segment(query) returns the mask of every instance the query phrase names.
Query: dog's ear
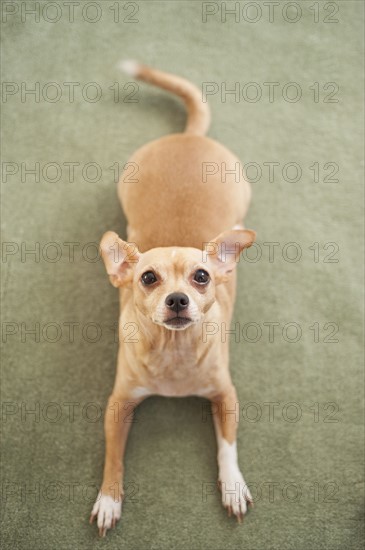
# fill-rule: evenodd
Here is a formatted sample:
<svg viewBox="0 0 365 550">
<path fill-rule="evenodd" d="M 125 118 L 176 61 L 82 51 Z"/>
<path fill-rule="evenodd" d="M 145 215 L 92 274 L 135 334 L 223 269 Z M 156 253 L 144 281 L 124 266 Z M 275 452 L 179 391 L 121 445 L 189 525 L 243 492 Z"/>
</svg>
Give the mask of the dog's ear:
<svg viewBox="0 0 365 550">
<path fill-rule="evenodd" d="M 134 264 L 138 262 L 140 254 L 135 244 L 126 242 L 119 238 L 117 234 L 114 232 L 109 231 L 103 235 L 100 245 L 101 254 L 112 285 L 116 287 L 119 287 L 131 281 L 132 279 L 132 269 Z"/>
<path fill-rule="evenodd" d="M 222 233 L 210 242 L 205 244 L 203 255 L 203 260 L 206 261 L 208 257 L 216 267 L 216 276 L 217 282 L 224 282 L 228 280 L 228 274 L 234 270 L 239 260 L 240 255 L 243 249 L 250 247 L 254 242 L 256 238 L 256 232 L 252 230 L 241 229 L 239 230 L 232 230 Z"/>
</svg>

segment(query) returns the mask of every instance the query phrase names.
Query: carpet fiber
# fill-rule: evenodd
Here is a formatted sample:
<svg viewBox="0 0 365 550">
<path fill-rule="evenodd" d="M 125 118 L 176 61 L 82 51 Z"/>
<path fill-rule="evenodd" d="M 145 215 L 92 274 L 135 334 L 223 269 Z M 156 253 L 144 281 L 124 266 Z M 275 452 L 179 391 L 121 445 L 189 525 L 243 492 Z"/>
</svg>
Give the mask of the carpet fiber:
<svg viewBox="0 0 365 550">
<path fill-rule="evenodd" d="M 186 1 L 80 2 L 72 7 L 64 2 L 2 2 L 3 16 L 3 144 L 2 148 L 3 186 L 3 366 L 2 535 L 3 549 L 171 549 L 324 550 L 363 548 L 363 448 L 362 234 L 363 228 L 361 168 L 363 140 L 362 79 L 363 3 L 355 1 L 278 3 L 240 2 L 234 14 L 224 13 L 224 3 Z M 118 313 L 118 293 L 109 283 L 96 248 L 104 231 L 111 229 L 125 236 L 125 221 L 115 192 L 117 175 L 135 149 L 150 140 L 184 129 L 185 115 L 181 102 L 163 91 L 135 83 L 117 71 L 116 64 L 122 58 L 134 58 L 188 78 L 207 91 L 213 117 L 210 136 L 222 142 L 242 159 L 253 188 L 253 201 L 245 224 L 258 232 L 258 245 L 247 252 L 239 266 L 238 294 L 231 336 L 231 372 L 240 398 L 238 448 L 242 470 L 257 503 L 241 526 L 226 516 L 216 486 L 216 449 L 213 427 L 203 399 L 149 398 L 138 408 L 126 455 L 126 500 L 120 525 L 102 541 L 87 520 L 102 476 L 104 449 L 102 414 L 114 380 L 117 349 L 115 329 Z"/>
</svg>

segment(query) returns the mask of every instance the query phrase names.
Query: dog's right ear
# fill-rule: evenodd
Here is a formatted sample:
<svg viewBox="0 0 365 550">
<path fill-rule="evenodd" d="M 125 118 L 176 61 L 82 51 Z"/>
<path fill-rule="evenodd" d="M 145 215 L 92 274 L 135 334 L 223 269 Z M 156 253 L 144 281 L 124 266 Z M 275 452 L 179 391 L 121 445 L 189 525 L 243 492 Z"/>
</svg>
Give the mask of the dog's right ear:
<svg viewBox="0 0 365 550">
<path fill-rule="evenodd" d="M 103 235 L 100 245 L 101 254 L 111 283 L 114 287 L 119 287 L 124 285 L 132 280 L 133 270 L 133 264 L 138 262 L 140 255 L 137 246 L 133 243 L 129 243 L 124 241 L 114 232 L 109 231 Z"/>
</svg>

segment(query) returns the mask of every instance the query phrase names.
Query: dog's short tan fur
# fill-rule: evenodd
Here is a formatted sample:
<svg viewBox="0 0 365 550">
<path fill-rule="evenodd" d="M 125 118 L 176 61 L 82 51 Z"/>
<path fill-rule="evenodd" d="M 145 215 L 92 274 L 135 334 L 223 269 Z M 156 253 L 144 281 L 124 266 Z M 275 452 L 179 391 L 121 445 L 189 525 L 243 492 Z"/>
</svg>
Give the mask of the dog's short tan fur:
<svg viewBox="0 0 365 550">
<path fill-rule="evenodd" d="M 111 283 L 120 289 L 121 312 L 119 326 L 120 342 L 116 380 L 105 414 L 106 453 L 103 483 L 91 516 L 91 522 L 95 517 L 102 536 L 120 518 L 123 493 L 123 458 L 132 410 L 141 400 L 150 395 L 178 396 L 197 395 L 211 400 L 217 438 L 219 475 L 223 504 L 241 520 L 246 510 L 246 502 L 252 500 L 237 463 L 236 441 L 237 417 L 228 411 L 236 411 L 237 397 L 229 372 L 228 340 L 223 342 L 220 337 L 202 338 L 204 323 L 230 324 L 235 296 L 235 269 L 240 253 L 254 242 L 255 232 L 243 229 L 242 221 L 250 202 L 250 189 L 247 181 L 230 178 L 223 184 L 220 171 L 202 182 L 203 163 L 212 163 L 232 169 L 239 161 L 233 154 L 220 144 L 204 136 L 209 124 L 209 111 L 197 88 L 183 79 L 140 65 L 129 62 L 125 68 L 135 77 L 171 91 L 183 98 L 188 109 L 188 120 L 185 132 L 164 137 L 141 147 L 129 161 L 139 170 L 135 175 L 123 174 L 119 184 L 119 196 L 128 221 L 128 242 L 122 241 L 116 233 L 108 232 L 102 238 L 101 251 Z M 189 303 L 183 311 L 173 311 L 166 306 L 166 298 L 177 292 L 188 298 Z M 198 269 L 209 273 L 210 281 L 205 285 L 193 280 Z M 153 272 L 156 282 L 146 287 L 141 278 L 147 272 Z M 135 338 L 126 337 L 125 328 L 136 327 Z"/>
</svg>

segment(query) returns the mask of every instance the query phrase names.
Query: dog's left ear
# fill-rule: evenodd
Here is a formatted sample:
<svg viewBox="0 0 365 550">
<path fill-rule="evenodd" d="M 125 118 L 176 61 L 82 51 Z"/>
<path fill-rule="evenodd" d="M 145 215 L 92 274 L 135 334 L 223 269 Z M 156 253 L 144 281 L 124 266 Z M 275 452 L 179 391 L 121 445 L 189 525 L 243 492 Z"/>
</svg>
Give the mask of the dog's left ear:
<svg viewBox="0 0 365 550">
<path fill-rule="evenodd" d="M 109 231 L 103 235 L 100 245 L 101 254 L 111 283 L 114 287 L 119 287 L 131 281 L 133 273 L 133 265 L 138 262 L 140 255 L 137 246 L 133 243 L 129 243 L 124 241 L 114 232 Z"/>
<path fill-rule="evenodd" d="M 212 241 L 208 243 L 205 243 L 203 254 L 203 260 L 207 261 L 208 256 L 214 264 L 216 268 L 217 282 L 223 282 L 228 280 L 228 274 L 234 270 L 239 260 L 240 255 L 243 249 L 250 247 L 254 242 L 256 238 L 256 231 L 243 229 L 241 230 L 233 230 L 222 233 Z"/>
</svg>

